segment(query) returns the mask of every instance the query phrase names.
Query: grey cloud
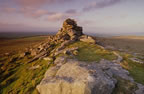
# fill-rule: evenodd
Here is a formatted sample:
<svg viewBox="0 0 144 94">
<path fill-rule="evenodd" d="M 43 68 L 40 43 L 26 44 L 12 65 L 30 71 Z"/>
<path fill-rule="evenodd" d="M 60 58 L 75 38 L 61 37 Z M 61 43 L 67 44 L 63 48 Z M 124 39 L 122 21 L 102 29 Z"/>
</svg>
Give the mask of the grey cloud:
<svg viewBox="0 0 144 94">
<path fill-rule="evenodd" d="M 96 1 L 83 8 L 83 11 L 89 11 L 93 9 L 103 8 L 114 5 L 115 4 L 119 3 L 123 0 L 100 0 L 102 1 L 97 2 L 99 1 Z"/>
<path fill-rule="evenodd" d="M 74 0 L 12 0 L 18 5 L 24 7 L 39 7 L 47 4 L 48 6 L 48 4 L 61 3 L 73 1 Z"/>
<path fill-rule="evenodd" d="M 66 11 L 66 13 L 71 14 L 76 14 L 78 12 L 74 9 L 70 9 Z"/>
</svg>

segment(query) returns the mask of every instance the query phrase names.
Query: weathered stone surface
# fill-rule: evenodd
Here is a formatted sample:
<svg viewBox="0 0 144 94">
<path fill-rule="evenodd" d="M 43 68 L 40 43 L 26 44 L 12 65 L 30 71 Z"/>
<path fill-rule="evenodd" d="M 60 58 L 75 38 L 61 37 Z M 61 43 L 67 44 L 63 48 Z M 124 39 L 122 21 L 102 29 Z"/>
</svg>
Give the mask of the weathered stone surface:
<svg viewBox="0 0 144 94">
<path fill-rule="evenodd" d="M 31 50 L 31 56 L 36 56 L 37 54 L 36 50 L 32 49 L 34 50 Z"/>
<path fill-rule="evenodd" d="M 9 53 L 4 53 L 5 56 L 9 56 L 11 54 Z"/>
<path fill-rule="evenodd" d="M 24 54 L 26 53 L 21 53 L 19 57 L 22 58 L 27 55 Z"/>
<path fill-rule="evenodd" d="M 65 62 L 66 64 L 67 58 L 66 56 L 60 56 L 56 58 L 54 62 L 54 64 L 57 64 L 55 65 L 60 66 L 64 64 Z"/>
<path fill-rule="evenodd" d="M 30 70 L 34 70 L 40 68 L 40 65 L 38 65 L 30 67 Z"/>
<path fill-rule="evenodd" d="M 78 49 L 78 47 L 67 48 L 63 47 L 63 49 L 58 49 L 60 48 L 56 49 L 56 52 L 54 52 L 54 56 L 56 56 L 63 53 L 64 54 L 70 55 L 74 55 L 75 54 L 75 56 L 77 52 L 76 52 Z M 65 48 L 65 49 L 64 50 L 64 48 Z M 74 52 L 75 52 L 76 53 L 74 53 Z"/>
<path fill-rule="evenodd" d="M 95 39 L 94 39 L 91 37 L 87 35 L 84 35 L 80 37 L 79 40 L 83 42 L 92 43 L 96 43 Z"/>
<path fill-rule="evenodd" d="M 118 52 L 113 51 L 113 54 L 117 56 L 117 59 L 115 60 L 112 61 L 116 63 L 121 63 L 123 59 L 124 58 L 117 53 Z"/>
<path fill-rule="evenodd" d="M 68 48 L 64 49 L 63 53 L 64 51 L 64 54 L 70 55 L 74 55 L 75 54 L 76 56 L 77 52 L 76 52 L 78 49 L 78 47 L 71 47 L 73 48 Z"/>
<path fill-rule="evenodd" d="M 135 94 L 144 94 L 144 85 L 137 83 L 138 88 L 139 89 L 135 91 Z"/>
<path fill-rule="evenodd" d="M 73 60 L 69 60 L 64 64 L 60 66 L 56 66 L 49 69 L 46 73 L 44 78 L 41 82 L 37 87 L 37 88 L 40 93 L 41 94 L 111 94 L 113 89 L 115 86 L 116 80 L 107 76 L 102 70 L 98 68 L 96 64 L 87 65 L 86 63 Z"/>
<path fill-rule="evenodd" d="M 144 64 L 144 62 L 141 60 L 137 58 L 130 58 L 130 60 L 132 60 L 134 62 L 141 63 L 139 64 Z"/>
<path fill-rule="evenodd" d="M 53 58 L 51 57 L 44 57 L 43 59 L 47 61 L 53 61 Z"/>
<path fill-rule="evenodd" d="M 19 57 L 22 58 L 25 56 L 30 54 L 30 52 L 24 52 L 22 53 L 21 53 Z"/>
<path fill-rule="evenodd" d="M 78 55 L 78 51 L 76 50 L 74 50 L 73 53 L 73 55 Z"/>
<path fill-rule="evenodd" d="M 63 50 L 66 46 L 74 42 L 73 40 L 66 40 L 68 41 L 64 41 L 56 50 L 57 51 Z"/>
<path fill-rule="evenodd" d="M 129 72 L 121 67 L 121 65 L 117 63 L 111 62 L 107 60 L 102 59 L 97 65 L 98 68 L 102 69 L 105 73 L 111 77 L 116 76 L 122 78 L 126 80 L 128 80 L 132 82 L 134 82 L 133 77 L 132 79 L 129 75 Z"/>
</svg>

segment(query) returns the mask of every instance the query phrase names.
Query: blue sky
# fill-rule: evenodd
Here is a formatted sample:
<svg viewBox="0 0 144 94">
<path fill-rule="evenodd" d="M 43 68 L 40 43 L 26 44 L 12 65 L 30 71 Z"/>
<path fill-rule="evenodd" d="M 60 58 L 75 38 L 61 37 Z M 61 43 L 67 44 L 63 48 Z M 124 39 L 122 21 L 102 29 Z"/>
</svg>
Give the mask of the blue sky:
<svg viewBox="0 0 144 94">
<path fill-rule="evenodd" d="M 144 32 L 144 0 L 0 0 L 0 31 L 9 31 L 13 32 L 14 31 L 28 31 L 57 31 L 61 26 L 64 19 L 69 18 L 67 17 L 74 18 L 78 23 L 78 24 L 84 28 L 84 32 L 101 33 L 123 33 Z"/>
</svg>

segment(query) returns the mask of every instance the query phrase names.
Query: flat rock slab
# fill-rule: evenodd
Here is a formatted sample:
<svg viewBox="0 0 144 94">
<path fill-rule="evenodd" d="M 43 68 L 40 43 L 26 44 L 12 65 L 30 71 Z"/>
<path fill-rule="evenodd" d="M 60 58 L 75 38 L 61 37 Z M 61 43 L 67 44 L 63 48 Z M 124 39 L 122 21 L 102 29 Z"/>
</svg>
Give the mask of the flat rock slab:
<svg viewBox="0 0 144 94">
<path fill-rule="evenodd" d="M 96 64 L 92 64 L 88 65 L 86 63 L 73 60 L 68 60 L 67 63 L 66 63 L 61 66 L 56 66 L 49 69 L 48 70 L 45 75 L 44 79 L 41 82 L 37 87 L 37 88 L 40 93 L 41 94 L 111 94 L 115 86 L 116 80 L 110 77 L 104 73 L 101 69 L 97 68 L 96 69 L 97 65 Z"/>
</svg>

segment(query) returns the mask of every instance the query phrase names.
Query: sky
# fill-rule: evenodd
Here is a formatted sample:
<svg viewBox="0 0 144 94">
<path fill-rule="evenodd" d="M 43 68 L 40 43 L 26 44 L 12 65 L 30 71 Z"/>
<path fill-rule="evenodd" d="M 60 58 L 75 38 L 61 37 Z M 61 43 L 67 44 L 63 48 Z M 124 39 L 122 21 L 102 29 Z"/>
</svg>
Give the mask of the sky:
<svg viewBox="0 0 144 94">
<path fill-rule="evenodd" d="M 89 33 L 123 33 L 123 34 L 127 33 L 131 34 L 132 33 L 144 33 L 144 0 L 0 0 L 0 32 L 14 32 L 16 31 L 21 32 L 25 31 L 26 32 L 31 32 L 29 31 L 36 32 L 44 31 L 51 32 L 57 32 L 60 27 L 62 27 L 62 22 L 67 18 L 72 18 L 76 20 L 78 24 L 79 25 L 83 27 L 84 32 Z"/>
</svg>

